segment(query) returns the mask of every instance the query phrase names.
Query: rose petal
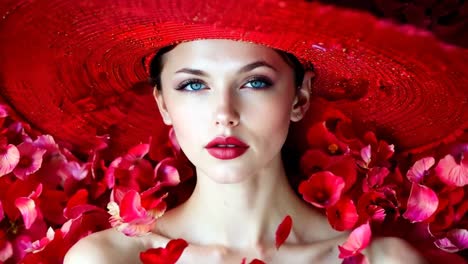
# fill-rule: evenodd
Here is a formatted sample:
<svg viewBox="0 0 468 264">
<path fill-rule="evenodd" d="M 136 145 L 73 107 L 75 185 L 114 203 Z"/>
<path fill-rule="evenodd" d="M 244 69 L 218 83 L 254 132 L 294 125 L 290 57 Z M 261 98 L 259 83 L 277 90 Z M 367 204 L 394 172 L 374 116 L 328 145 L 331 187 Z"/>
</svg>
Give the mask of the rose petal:
<svg viewBox="0 0 468 264">
<path fill-rule="evenodd" d="M 280 224 L 277 229 L 275 234 L 276 236 L 276 241 L 275 245 L 277 250 L 278 250 L 280 246 L 284 243 L 289 235 L 292 228 L 292 218 L 288 215 L 287 215 Z"/>
<path fill-rule="evenodd" d="M 26 230 L 27 229 L 29 229 L 36 219 L 37 217 L 37 212 L 35 202 L 30 198 L 24 197 L 20 197 L 15 200 L 15 206 L 18 208 L 22 215 Z"/>
<path fill-rule="evenodd" d="M 357 221 L 359 217 L 354 203 L 350 198 L 344 198 L 339 200 L 336 204 L 327 208 L 326 212 L 328 220 L 331 226 L 335 229 L 339 231 L 344 231 L 353 228 Z"/>
<path fill-rule="evenodd" d="M 361 149 L 360 153 L 361 157 L 364 162 L 367 168 L 367 166 L 371 161 L 371 145 L 367 145 L 367 146 Z"/>
<path fill-rule="evenodd" d="M 20 179 L 25 180 L 25 177 L 39 170 L 42 164 L 43 158 L 44 153 L 45 154 L 46 150 L 36 147 L 33 143 L 29 142 L 24 142 L 17 146 L 20 153 L 20 161 L 12 172 Z"/>
<path fill-rule="evenodd" d="M 186 241 L 182 239 L 176 239 L 169 241 L 165 248 L 152 248 L 140 253 L 140 259 L 143 264 L 171 264 L 176 263 L 182 254 L 185 249 L 188 245 Z"/>
<path fill-rule="evenodd" d="M 403 216 L 404 217 L 412 222 L 420 222 L 425 220 L 429 218 L 437 209 L 439 202 L 438 198 L 436 194 L 433 190 L 428 187 L 413 182 L 407 204 L 407 209 Z"/>
<path fill-rule="evenodd" d="M 8 116 L 8 113 L 9 109 L 7 105 L 1 104 L 0 105 L 0 118 L 4 118 Z"/>
<path fill-rule="evenodd" d="M 447 233 L 447 237 L 437 240 L 434 242 L 436 246 L 445 251 L 452 253 L 460 251 L 468 248 L 468 230 L 466 229 L 453 229 L 455 230 L 451 230 Z"/>
<path fill-rule="evenodd" d="M 261 260 L 257 259 L 253 259 L 249 264 L 264 264 L 266 263 Z"/>
<path fill-rule="evenodd" d="M 0 262 L 4 262 L 13 256 L 13 249 L 12 244 L 8 241 L 6 241 L 6 242 L 2 248 L 0 248 Z"/>
<path fill-rule="evenodd" d="M 345 184 L 344 180 L 340 177 L 336 176 L 332 173 L 327 171 L 316 173 L 310 176 L 308 180 L 302 182 L 299 186 L 299 193 L 302 194 L 304 200 L 320 208 L 325 208 L 334 204 L 338 201 L 344 188 Z"/>
<path fill-rule="evenodd" d="M 421 183 L 424 179 L 424 177 L 428 175 L 428 171 L 433 167 L 435 163 L 435 159 L 432 157 L 427 157 L 420 159 L 414 163 L 414 165 L 409 169 L 407 173 L 407 177 L 411 182 L 416 183 Z"/>
<path fill-rule="evenodd" d="M 445 183 L 452 186 L 457 186 L 461 187 L 468 184 L 468 159 L 465 159 L 463 154 L 461 157 L 460 164 L 457 163 L 452 155 L 449 154 L 439 161 L 435 169 L 436 173 L 441 180 Z"/>
<path fill-rule="evenodd" d="M 0 146 L 0 177 L 12 172 L 20 161 L 20 153 L 16 146 L 10 144 L 5 147 L 4 146 Z"/>
<path fill-rule="evenodd" d="M 140 218 L 145 215 L 145 210 L 141 205 L 141 198 L 139 194 L 135 191 L 133 190 L 129 190 L 124 196 L 120 204 L 120 215 L 122 218 L 124 222 L 130 222 Z"/>
<path fill-rule="evenodd" d="M 180 178 L 179 173 L 176 166 L 176 162 L 174 158 L 166 158 L 157 164 L 157 165 L 154 170 L 155 174 L 155 179 L 159 181 L 165 186 L 175 186 L 179 184 L 180 182 Z"/>
<path fill-rule="evenodd" d="M 352 231 L 347 240 L 342 246 L 338 246 L 340 253 L 338 258 L 347 258 L 355 255 L 361 253 L 359 252 L 369 245 L 371 238 L 371 231 L 369 222 L 366 223 L 358 227 Z"/>
</svg>

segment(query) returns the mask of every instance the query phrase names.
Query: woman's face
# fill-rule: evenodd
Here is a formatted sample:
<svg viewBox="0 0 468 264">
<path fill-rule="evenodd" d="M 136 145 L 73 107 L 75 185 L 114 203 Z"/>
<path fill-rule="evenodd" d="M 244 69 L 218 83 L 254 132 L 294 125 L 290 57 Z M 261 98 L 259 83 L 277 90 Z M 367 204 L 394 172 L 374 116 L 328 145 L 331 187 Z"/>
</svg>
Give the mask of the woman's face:
<svg viewBox="0 0 468 264">
<path fill-rule="evenodd" d="M 280 151 L 286 138 L 290 121 L 295 121 L 301 118 L 306 109 L 298 103 L 300 94 L 295 86 L 294 73 L 292 68 L 275 50 L 259 45 L 227 40 L 199 40 L 180 44 L 164 55 L 164 64 L 161 74 L 162 92 L 155 93 L 159 109 L 166 124 L 173 126 L 179 144 L 190 161 L 196 166 L 198 175 L 205 175 L 220 183 L 236 183 L 268 171 L 268 169 L 276 168 L 281 160 Z M 213 156 L 206 147 L 215 137 L 235 137 L 249 146 L 239 157 L 224 159 Z"/>
</svg>

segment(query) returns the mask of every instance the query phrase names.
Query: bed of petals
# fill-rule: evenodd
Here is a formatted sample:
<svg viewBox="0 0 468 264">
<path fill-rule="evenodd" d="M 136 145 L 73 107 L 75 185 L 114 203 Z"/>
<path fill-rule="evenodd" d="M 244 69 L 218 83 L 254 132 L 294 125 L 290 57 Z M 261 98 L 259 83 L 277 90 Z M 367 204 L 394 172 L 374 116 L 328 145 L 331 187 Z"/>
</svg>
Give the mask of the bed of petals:
<svg viewBox="0 0 468 264">
<path fill-rule="evenodd" d="M 52 136 L 37 134 L 27 125 L 10 116 L 8 107 L 0 104 L 0 263 L 62 263 L 66 251 L 81 238 L 97 231 L 113 227 L 130 236 L 142 235 L 149 232 L 159 217 L 169 208 L 175 206 L 189 196 L 194 183 L 194 171 L 177 144 L 172 131 L 166 140 L 136 145 L 122 156 L 107 161 L 102 153 L 107 147 L 107 137 L 97 137 L 94 150 L 85 155 L 70 152 L 65 145 L 57 142 Z M 333 229 L 350 232 L 348 240 L 338 248 L 344 263 L 368 263 L 362 252 L 376 236 L 397 236 L 408 240 L 434 261 L 451 259 L 462 262 L 468 245 L 468 136 L 463 133 L 458 140 L 419 154 L 398 153 L 397 146 L 378 138 L 370 131 L 359 133 L 348 118 L 335 109 L 325 109 L 309 127 L 307 133 L 307 147 L 300 159 L 301 176 L 295 180 L 298 193 L 304 200 L 324 213 Z M 165 248 L 151 249 L 140 254 L 143 263 L 174 263 L 188 245 L 184 240 L 172 240 Z M 279 250 L 295 221 L 287 216 L 276 232 L 276 246 Z M 260 260 L 245 260 L 241 263 L 264 263 Z"/>
</svg>

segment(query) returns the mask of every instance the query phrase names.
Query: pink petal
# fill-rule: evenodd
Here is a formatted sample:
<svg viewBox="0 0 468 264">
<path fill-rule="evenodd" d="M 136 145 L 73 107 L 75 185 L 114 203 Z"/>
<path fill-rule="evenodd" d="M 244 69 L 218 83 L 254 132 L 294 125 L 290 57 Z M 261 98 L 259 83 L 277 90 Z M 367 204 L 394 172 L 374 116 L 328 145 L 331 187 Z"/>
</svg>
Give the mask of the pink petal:
<svg viewBox="0 0 468 264">
<path fill-rule="evenodd" d="M 292 218 L 288 215 L 287 215 L 280 224 L 277 229 L 275 234 L 276 240 L 275 238 L 276 242 L 275 245 L 277 250 L 278 250 L 280 246 L 284 243 L 289 235 L 292 228 Z"/>
<path fill-rule="evenodd" d="M 137 191 L 131 190 L 124 195 L 120 204 L 120 215 L 122 218 L 124 222 L 130 222 L 138 219 L 144 216 L 145 216 L 146 211 L 145 210 L 141 205 L 141 198 Z"/>
<path fill-rule="evenodd" d="M 413 166 L 409 169 L 407 173 L 407 177 L 411 182 L 416 183 L 421 183 L 424 179 L 424 177 L 428 175 L 428 171 L 433 167 L 435 163 L 435 159 L 432 157 L 425 157 L 415 162 Z"/>
<path fill-rule="evenodd" d="M 43 160 L 43 156 L 46 151 L 35 146 L 30 142 L 24 142 L 17 146 L 20 153 L 20 160 L 13 172 L 18 178 L 24 180 L 26 176 L 31 174 L 35 172 L 40 169 Z"/>
<path fill-rule="evenodd" d="M 347 240 L 342 246 L 338 246 L 340 253 L 338 258 L 347 258 L 355 255 L 361 253 L 359 252 L 369 245 L 371 238 L 371 231 L 369 222 L 366 223 L 353 230 L 349 236 Z"/>
<path fill-rule="evenodd" d="M 176 166 L 176 162 L 174 158 L 166 158 L 157 164 L 157 165 L 154 170 L 155 172 L 155 179 L 159 181 L 165 186 L 175 186 L 179 184 L 180 182 L 180 176 Z"/>
<path fill-rule="evenodd" d="M 440 160 L 435 169 L 436 173 L 443 182 L 449 185 L 462 187 L 468 184 L 468 159 L 465 159 L 463 154 L 461 157 L 460 164 L 457 163 L 452 155 L 448 154 L 444 158 Z"/>
<path fill-rule="evenodd" d="M 64 170 L 63 168 L 66 177 L 70 177 L 78 181 L 80 181 L 84 179 L 88 174 L 88 172 L 89 164 L 85 163 L 81 164 L 75 161 L 71 161 L 71 162 L 66 163 Z"/>
<path fill-rule="evenodd" d="M 0 177 L 12 172 L 19 162 L 20 158 L 20 153 L 16 146 L 10 144 L 5 147 L 4 146 L 0 146 Z"/>
<path fill-rule="evenodd" d="M 363 160 L 366 166 L 371 162 L 371 145 L 367 145 L 366 147 L 362 148 L 360 152 L 362 160 Z"/>
<path fill-rule="evenodd" d="M 3 247 L 4 248 L 0 248 L 0 262 L 4 262 L 13 256 L 13 249 L 12 244 L 8 241 L 6 241 L 6 242 Z"/>
<path fill-rule="evenodd" d="M 403 216 L 404 217 L 412 222 L 420 222 L 425 220 L 429 218 L 436 210 L 438 206 L 439 202 L 438 198 L 435 192 L 431 189 L 425 186 L 413 182 L 407 204 L 407 209 Z"/>
<path fill-rule="evenodd" d="M 31 252 L 36 253 L 41 251 L 53 240 L 55 235 L 55 232 L 50 226 L 48 230 L 47 229 L 46 237 L 44 237 L 31 243 L 31 244 L 30 248 L 26 249 L 26 252 Z"/>
<path fill-rule="evenodd" d="M 6 105 L 2 104 L 0 104 L 0 118 L 4 118 L 8 116 L 8 113 L 9 109 Z"/>
<path fill-rule="evenodd" d="M 37 215 L 37 212 L 34 200 L 30 198 L 24 197 L 20 197 L 15 200 L 15 205 L 20 211 L 23 217 L 23 219 L 26 229 L 29 229 L 36 219 Z"/>
<path fill-rule="evenodd" d="M 452 253 L 460 251 L 468 248 L 468 230 L 466 229 L 455 229 L 453 230 L 452 230 L 447 233 L 447 237 L 435 241 L 435 245 L 441 249 L 448 252 Z"/>
</svg>

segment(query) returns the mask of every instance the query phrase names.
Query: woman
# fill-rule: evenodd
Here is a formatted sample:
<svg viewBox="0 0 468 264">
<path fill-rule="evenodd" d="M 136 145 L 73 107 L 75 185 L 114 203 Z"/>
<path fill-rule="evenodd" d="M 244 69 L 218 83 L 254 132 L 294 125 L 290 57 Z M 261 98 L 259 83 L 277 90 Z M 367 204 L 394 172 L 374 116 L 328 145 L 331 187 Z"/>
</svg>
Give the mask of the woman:
<svg viewBox="0 0 468 264">
<path fill-rule="evenodd" d="M 196 168 L 197 182 L 194 192 L 186 202 L 163 215 L 159 220 L 152 236 L 140 238 L 127 238 L 111 230 L 94 234 L 78 242 L 67 255 L 64 263 L 138 263 L 138 253 L 161 243 L 166 238 L 183 238 L 191 245 L 183 255 L 179 263 L 240 263 L 243 258 L 252 259 L 257 258 L 270 263 L 340 263 L 336 246 L 346 241 L 346 234 L 341 234 L 330 227 L 325 217 L 312 210 L 295 194 L 288 181 L 281 157 L 281 149 L 286 139 L 289 123 L 301 120 L 308 108 L 314 73 L 306 71 L 300 85 L 296 87 L 295 70 L 280 52 L 259 45 L 228 40 L 199 40 L 180 44 L 162 56 L 163 65 L 155 95 L 159 110 L 166 125 L 172 125 L 181 148 Z M 410 263 L 423 263 L 422 259 L 403 242 L 394 239 L 375 243 L 377 248 L 382 243 L 391 243 L 393 254 L 371 249 L 371 261 L 398 263 L 411 260 Z M 293 229 L 281 251 L 276 251 L 274 234 L 277 226 L 286 215 L 290 215 L 294 222 Z"/>
<path fill-rule="evenodd" d="M 103 1 L 86 3 L 42 1 L 7 6 L 3 34 L 7 39 L 0 54 L 16 54 L 15 58 L 5 55 L 0 68 L 4 73 L 5 90 L 1 93 L 31 122 L 74 146 L 76 151 L 86 152 L 93 148 L 96 133 L 110 135 L 109 153 L 120 153 L 131 145 L 144 140 L 154 131 L 161 132 L 155 112 L 154 101 L 149 102 L 140 82 L 150 73 L 155 85 L 154 96 L 164 124 L 173 127 L 176 140 L 196 170 L 197 185 L 189 200 L 159 217 L 149 235 L 129 237 L 114 229 L 98 232 L 80 240 L 66 255 L 64 263 L 134 263 L 139 261 L 139 253 L 148 249 L 166 246 L 169 240 L 181 238 L 190 243 L 180 258 L 180 263 L 240 263 L 244 260 L 260 259 L 268 263 L 341 263 L 337 246 L 345 242 L 350 233 L 334 231 L 323 215 L 313 210 L 296 195 L 288 180 L 292 175 L 286 170 L 281 155 L 291 122 L 306 120 L 311 99 L 322 96 L 368 129 L 376 129 L 397 142 L 402 151 L 417 152 L 451 139 L 466 127 L 466 106 L 459 98 L 466 96 L 458 84 L 466 82 L 465 50 L 443 46 L 432 37 L 417 31 L 410 33 L 363 13 L 306 1 L 214 1 L 198 2 L 181 0 L 172 4 L 165 1 Z M 371 263 L 424 263 L 423 259 L 407 243 L 395 238 L 376 239 L 363 252 Z M 279 249 L 275 248 L 275 229 L 288 214 L 293 220 L 292 231 Z M 14 70 L 25 64 L 32 70 L 28 75 Z M 47 30 L 32 30 L 38 21 Z M 15 10 L 24 10 L 29 16 L 18 16 Z M 256 10 L 255 15 L 246 15 L 246 10 Z M 444 54 L 432 59 L 428 54 Z M 34 43 L 36 49 L 25 49 Z M 38 54 L 44 57 L 30 61 Z M 155 55 L 154 50 L 165 50 Z"/>
</svg>

